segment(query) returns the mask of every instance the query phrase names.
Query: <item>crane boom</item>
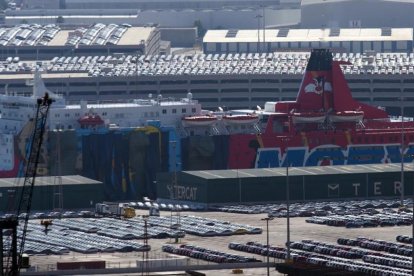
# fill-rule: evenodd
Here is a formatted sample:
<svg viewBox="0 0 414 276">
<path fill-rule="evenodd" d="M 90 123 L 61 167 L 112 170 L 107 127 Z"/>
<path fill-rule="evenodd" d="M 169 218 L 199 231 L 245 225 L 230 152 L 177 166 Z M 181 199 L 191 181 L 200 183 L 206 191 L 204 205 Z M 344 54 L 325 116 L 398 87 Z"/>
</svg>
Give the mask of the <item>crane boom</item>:
<svg viewBox="0 0 414 276">
<path fill-rule="evenodd" d="M 37 109 L 34 121 L 34 127 L 29 146 L 24 177 L 24 181 L 18 199 L 16 211 L 15 215 L 12 219 L 16 220 L 18 224 L 22 225 L 17 238 L 18 242 L 12 242 L 9 253 L 7 257 L 8 258 L 7 265 L 4 267 L 6 271 L 5 275 L 18 275 L 22 262 L 22 256 L 26 239 L 27 227 L 31 208 L 33 189 L 35 183 L 41 148 L 46 127 L 46 123 L 48 114 L 52 101 L 47 92 L 44 97 L 37 99 Z M 18 252 L 17 260 L 10 262 L 10 256 L 13 256 L 13 250 L 15 250 L 14 257 L 17 250 Z M 18 248 L 13 248 L 18 246 Z"/>
</svg>

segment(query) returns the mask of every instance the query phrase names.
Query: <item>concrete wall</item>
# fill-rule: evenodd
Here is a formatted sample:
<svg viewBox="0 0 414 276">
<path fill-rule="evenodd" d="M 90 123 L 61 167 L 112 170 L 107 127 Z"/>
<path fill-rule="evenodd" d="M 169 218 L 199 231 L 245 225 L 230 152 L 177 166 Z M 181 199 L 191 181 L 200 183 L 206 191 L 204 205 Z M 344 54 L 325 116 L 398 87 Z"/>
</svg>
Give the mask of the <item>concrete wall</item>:
<svg viewBox="0 0 414 276">
<path fill-rule="evenodd" d="M 162 28 L 160 29 L 161 35 L 161 40 L 166 41 L 170 41 L 171 43 L 171 47 L 193 47 L 196 41 L 197 35 L 197 28 Z"/>
<path fill-rule="evenodd" d="M 150 9 L 198 9 L 209 8 L 220 9 L 226 7 L 236 7 L 267 6 L 275 6 L 281 8 L 298 8 L 300 4 L 300 0 L 212 0 L 206 1 L 188 0 L 184 1 L 176 0 L 116 0 L 118 1 L 110 0 L 23 0 L 24 8 L 36 7 L 40 5 L 43 8 L 47 8 L 49 3 L 61 3 L 61 8 L 72 9 Z"/>
<path fill-rule="evenodd" d="M 227 29 L 231 28 L 242 29 L 256 29 L 258 22 L 256 16 L 263 10 L 250 8 L 241 10 L 154 10 L 138 11 L 133 9 L 127 10 L 58 10 L 54 9 L 40 10 L 6 11 L 6 25 L 12 25 L 19 24 L 24 20 L 30 23 L 48 24 L 55 23 L 58 16 L 63 16 L 65 24 L 69 24 L 80 25 L 96 23 L 128 23 L 133 25 L 142 26 L 151 23 L 159 24 L 160 27 L 173 27 L 178 28 L 189 27 L 193 27 L 195 21 L 200 20 L 204 29 L 209 29 L 220 28 Z M 299 23 L 300 9 L 284 10 L 269 9 L 266 10 L 266 26 L 270 27 L 275 26 L 295 25 Z"/>
</svg>

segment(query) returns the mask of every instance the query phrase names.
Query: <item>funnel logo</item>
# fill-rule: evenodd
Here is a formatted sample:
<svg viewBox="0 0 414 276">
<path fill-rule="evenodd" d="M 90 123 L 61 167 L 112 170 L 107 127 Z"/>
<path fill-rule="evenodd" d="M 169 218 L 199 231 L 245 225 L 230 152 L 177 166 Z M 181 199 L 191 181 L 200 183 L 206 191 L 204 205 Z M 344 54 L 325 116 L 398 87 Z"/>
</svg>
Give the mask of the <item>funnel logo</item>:
<svg viewBox="0 0 414 276">
<path fill-rule="evenodd" d="M 315 76 L 310 83 L 306 85 L 304 89 L 306 93 L 315 93 L 319 95 L 320 95 L 325 91 L 332 91 L 332 87 L 330 82 L 326 82 L 324 76 Z"/>
</svg>

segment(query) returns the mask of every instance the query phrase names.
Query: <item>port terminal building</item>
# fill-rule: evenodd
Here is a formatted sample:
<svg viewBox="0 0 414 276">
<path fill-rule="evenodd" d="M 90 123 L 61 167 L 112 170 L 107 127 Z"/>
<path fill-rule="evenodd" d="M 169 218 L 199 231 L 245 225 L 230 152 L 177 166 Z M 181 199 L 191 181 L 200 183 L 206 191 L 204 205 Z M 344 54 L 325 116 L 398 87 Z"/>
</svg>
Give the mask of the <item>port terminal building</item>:
<svg viewBox="0 0 414 276">
<path fill-rule="evenodd" d="M 334 28 L 312 29 L 296 29 L 282 28 L 280 29 L 272 29 L 240 30 L 236 29 L 222 30 L 208 30 L 203 39 L 203 47 L 204 53 L 227 53 L 287 51 L 305 51 L 315 48 L 329 48 L 334 52 L 361 53 L 370 51 L 379 52 L 412 52 L 413 48 L 413 28 Z"/>
<path fill-rule="evenodd" d="M 228 170 L 192 171 L 177 172 L 177 180 L 175 186 L 173 181 L 174 175 L 166 173 L 157 174 L 157 183 L 158 197 L 164 199 L 192 202 L 206 204 L 217 204 L 285 202 L 286 198 L 287 180 L 289 185 L 290 201 L 315 201 L 319 200 L 332 201 L 347 199 L 385 198 L 390 197 L 397 198 L 401 197 L 401 168 L 399 164 L 369 164 L 363 165 L 328 166 L 308 167 L 272 168 Z M 404 193 L 407 197 L 413 194 L 414 169 L 414 163 L 405 164 L 404 179 Z"/>
</svg>

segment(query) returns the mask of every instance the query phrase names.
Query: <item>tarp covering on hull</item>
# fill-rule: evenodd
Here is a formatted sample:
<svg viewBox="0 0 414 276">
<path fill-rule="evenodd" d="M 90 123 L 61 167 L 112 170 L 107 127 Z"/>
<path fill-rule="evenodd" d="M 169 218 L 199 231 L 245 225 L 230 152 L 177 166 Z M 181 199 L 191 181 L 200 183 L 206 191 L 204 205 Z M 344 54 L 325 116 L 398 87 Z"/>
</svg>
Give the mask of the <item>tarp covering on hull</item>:
<svg viewBox="0 0 414 276">
<path fill-rule="evenodd" d="M 156 198 L 155 176 L 161 167 L 160 160 L 160 132 L 146 132 L 141 130 L 126 132 L 111 132 L 99 134 L 93 134 L 82 136 L 82 164 L 83 162 L 82 175 L 104 182 L 105 196 L 107 200 L 117 200 L 138 199 L 147 196 L 151 198 Z"/>
<path fill-rule="evenodd" d="M 228 136 L 190 136 L 182 139 L 182 154 L 183 170 L 199 170 L 222 169 L 227 169 L 228 143 Z"/>
<path fill-rule="evenodd" d="M 52 131 L 48 133 L 48 142 L 47 140 L 49 154 L 48 163 L 49 171 L 50 175 L 75 175 L 80 173 L 76 170 L 80 168 L 77 163 L 78 157 L 78 152 L 77 143 L 78 139 L 75 131 L 68 131 L 56 132 Z M 60 165 L 58 162 L 58 150 L 60 153 Z"/>
</svg>

